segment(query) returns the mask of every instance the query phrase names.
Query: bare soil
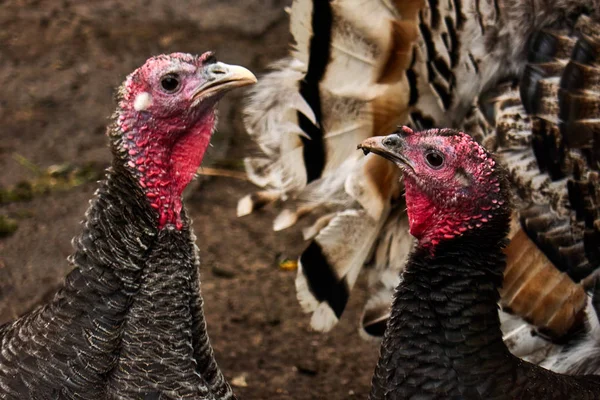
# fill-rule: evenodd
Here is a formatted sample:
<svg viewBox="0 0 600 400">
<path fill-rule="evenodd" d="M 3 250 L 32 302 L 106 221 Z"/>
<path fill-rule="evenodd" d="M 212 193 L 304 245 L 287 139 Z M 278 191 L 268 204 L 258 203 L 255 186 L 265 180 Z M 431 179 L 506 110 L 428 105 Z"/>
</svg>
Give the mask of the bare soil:
<svg viewBox="0 0 600 400">
<path fill-rule="evenodd" d="M 198 53 L 213 49 L 221 60 L 246 66 L 261 74 L 268 63 L 286 54 L 288 47 L 288 20 L 283 8 L 290 2 L 281 0 L 128 0 L 46 0 L 0 0 L 0 188 L 8 189 L 21 182 L 35 182 L 34 167 L 44 169 L 54 165 L 84 166 L 93 163 L 99 170 L 111 162 L 103 130 L 114 107 L 113 92 L 122 79 L 151 55 L 176 51 Z M 187 207 L 192 217 L 202 257 L 202 287 L 211 339 L 224 374 L 236 383 L 235 390 L 244 399 L 329 399 L 366 398 L 378 351 L 375 344 L 363 342 L 357 335 L 357 323 L 364 295 L 364 282 L 360 282 L 342 322 L 328 335 L 312 332 L 295 298 L 294 271 L 284 271 L 277 266 L 283 258 L 295 258 L 305 245 L 298 230 L 280 233 L 271 232 L 271 222 L 277 211 L 275 207 L 239 220 L 235 215 L 236 200 L 255 189 L 249 182 L 225 177 L 202 177 L 187 195 Z M 69 268 L 66 258 L 72 251 L 70 240 L 80 231 L 80 223 L 97 184 L 91 182 L 33 195 L 32 199 L 0 203 L 0 218 L 10 217 L 17 230 L 0 238 L 0 324 L 17 317 L 52 297 Z M 219 130 L 205 164 L 240 168 L 242 157 L 256 150 L 243 130 L 240 114 L 243 91 L 226 98 L 221 104 Z"/>
</svg>

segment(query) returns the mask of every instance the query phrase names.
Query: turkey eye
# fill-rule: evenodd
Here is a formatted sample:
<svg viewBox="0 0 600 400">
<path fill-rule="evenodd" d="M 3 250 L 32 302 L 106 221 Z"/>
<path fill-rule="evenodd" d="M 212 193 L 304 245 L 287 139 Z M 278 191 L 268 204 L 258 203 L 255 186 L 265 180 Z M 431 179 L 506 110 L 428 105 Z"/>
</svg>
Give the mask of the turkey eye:
<svg viewBox="0 0 600 400">
<path fill-rule="evenodd" d="M 206 65 L 213 64 L 217 62 L 216 56 L 214 54 L 210 54 L 205 60 L 204 63 Z"/>
<path fill-rule="evenodd" d="M 174 92 L 178 89 L 180 84 L 179 77 L 178 75 L 174 74 L 170 74 L 165 76 L 161 79 L 161 85 L 164 90 L 169 93 L 173 93 Z"/>
<path fill-rule="evenodd" d="M 425 159 L 427 163 L 431 168 L 435 169 L 439 169 L 443 166 L 444 162 L 444 156 L 440 153 L 437 151 L 429 150 L 425 155 Z"/>
</svg>

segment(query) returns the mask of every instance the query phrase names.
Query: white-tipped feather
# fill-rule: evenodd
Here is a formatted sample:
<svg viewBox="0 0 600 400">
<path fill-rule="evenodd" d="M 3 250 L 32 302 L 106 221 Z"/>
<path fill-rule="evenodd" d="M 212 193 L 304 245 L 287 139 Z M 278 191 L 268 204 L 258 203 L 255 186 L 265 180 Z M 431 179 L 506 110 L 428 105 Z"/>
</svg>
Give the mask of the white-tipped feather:
<svg viewBox="0 0 600 400">
<path fill-rule="evenodd" d="M 263 206 L 273 202 L 280 198 L 281 196 L 280 192 L 264 191 L 260 191 L 250 195 L 245 196 L 238 201 L 237 210 L 237 216 L 239 217 L 247 215 L 254 211 L 255 207 L 259 206 Z"/>
<path fill-rule="evenodd" d="M 338 319 L 334 312 L 327 303 L 320 303 L 319 305 L 313 313 L 310 322 L 311 327 L 315 330 L 321 332 L 327 332 L 331 330 L 337 323 Z"/>
<path fill-rule="evenodd" d="M 298 218 L 297 213 L 287 209 L 279 213 L 273 222 L 273 231 L 281 231 L 288 228 L 292 226 L 297 222 Z"/>
<path fill-rule="evenodd" d="M 280 231 L 288 228 L 292 226 L 296 223 L 298 219 L 314 210 L 315 206 L 308 204 L 310 205 L 299 206 L 295 211 L 287 209 L 282 211 L 275 219 L 273 223 L 273 231 Z"/>
<path fill-rule="evenodd" d="M 310 240 L 314 238 L 318 233 L 328 225 L 333 217 L 335 217 L 336 213 L 329 213 L 317 219 L 314 224 L 307 228 L 303 229 L 303 236 L 304 240 Z"/>
<path fill-rule="evenodd" d="M 380 222 L 371 218 L 364 210 L 351 209 L 342 211 L 328 219 L 329 223 L 323 228 L 319 232 L 313 239 L 319 246 L 327 262 L 327 266 L 338 280 L 344 282 L 345 287 L 351 290 L 376 238 L 380 228 Z M 329 330 L 337 323 L 338 319 L 334 312 L 326 301 L 319 302 L 311 292 L 302 268 L 299 268 L 296 282 L 297 296 L 305 312 L 312 312 L 311 325 L 322 332 L 326 326 Z M 313 314 L 318 311 L 318 315 Z"/>
<path fill-rule="evenodd" d="M 288 206 L 274 220 L 273 229 L 280 230 L 292 227 L 307 211 L 328 210 L 327 214 L 303 231 L 305 240 L 314 240 L 325 256 L 327 265 L 339 283 L 351 290 L 359 273 L 373 251 L 373 245 L 387 219 L 392 201 L 400 194 L 399 171 L 393 164 L 374 156 L 364 157 L 355 147 L 367 137 L 391 133 L 397 124 L 407 120 L 410 89 L 404 70 L 408 67 L 417 35 L 417 13 L 424 3 L 420 0 L 408 0 L 404 2 L 351 0 L 336 0 L 326 5 L 307 0 L 294 0 L 290 9 L 290 29 L 295 41 L 291 56 L 273 65 L 273 70 L 259 81 L 251 91 L 250 100 L 245 110 L 245 123 L 250 135 L 259 145 L 265 155 L 244 160 L 250 181 L 293 202 L 292 208 Z M 312 21 L 314 12 L 323 12 L 329 6 L 332 14 L 328 60 L 324 75 L 317 81 L 303 84 L 318 84 L 320 110 L 313 110 L 300 93 L 300 83 L 312 63 L 310 46 L 313 36 L 324 32 L 313 32 Z M 317 301 L 311 293 L 304 272 L 306 267 L 300 261 L 296 283 L 298 298 L 306 312 L 313 312 L 311 325 L 320 330 L 332 329 L 338 319 L 327 303 Z M 303 140 L 322 140 L 325 155 L 320 161 L 317 154 L 305 154 Z M 321 131 L 322 138 L 313 139 L 299 127 L 299 112 Z M 319 178 L 309 182 L 306 163 L 315 164 L 324 163 Z M 238 206 L 245 212 L 261 207 L 249 196 Z"/>
<path fill-rule="evenodd" d="M 253 203 L 251 197 L 251 195 L 246 195 L 238 201 L 237 208 L 237 216 L 240 217 L 250 214 L 253 210 Z"/>
<path fill-rule="evenodd" d="M 314 296 L 311 292 L 309 288 L 308 282 L 304 274 L 301 259 L 298 262 L 297 276 L 295 280 L 296 293 L 297 299 L 301 307 L 305 313 L 310 313 L 316 310 L 320 303 Z"/>
</svg>

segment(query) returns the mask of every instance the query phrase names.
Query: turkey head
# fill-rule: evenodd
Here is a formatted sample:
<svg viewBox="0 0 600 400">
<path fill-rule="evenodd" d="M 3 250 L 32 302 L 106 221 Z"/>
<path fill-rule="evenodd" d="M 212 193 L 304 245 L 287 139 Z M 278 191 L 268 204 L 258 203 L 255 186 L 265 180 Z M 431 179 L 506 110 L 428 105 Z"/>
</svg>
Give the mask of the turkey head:
<svg viewBox="0 0 600 400">
<path fill-rule="evenodd" d="M 421 132 L 413 132 L 409 127 L 403 127 L 396 133 L 383 137 L 375 137 L 367 139 L 359 146 L 365 153 L 372 152 L 390 160 L 403 170 L 410 233 L 418 239 L 420 245 L 432 249 L 441 241 L 470 233 L 477 234 L 478 228 L 493 221 L 499 228 L 496 234 L 500 237 L 506 235 L 505 229 L 510 217 L 510 208 L 505 199 L 509 198 L 508 194 L 508 186 L 503 169 L 498 166 L 492 156 L 468 134 L 450 129 L 433 129 Z"/>
<path fill-rule="evenodd" d="M 245 68 L 217 62 L 212 53 L 208 52 L 199 57 L 181 53 L 153 57 L 128 77 L 118 93 L 118 108 L 114 118 L 115 122 L 109 130 L 114 154 L 136 178 L 143 189 L 152 207 L 157 210 L 159 228 L 172 223 L 180 230 L 182 224 L 180 214 L 182 207 L 181 194 L 193 177 L 203 158 L 216 124 L 216 103 L 228 90 L 257 82 L 255 76 Z"/>
</svg>

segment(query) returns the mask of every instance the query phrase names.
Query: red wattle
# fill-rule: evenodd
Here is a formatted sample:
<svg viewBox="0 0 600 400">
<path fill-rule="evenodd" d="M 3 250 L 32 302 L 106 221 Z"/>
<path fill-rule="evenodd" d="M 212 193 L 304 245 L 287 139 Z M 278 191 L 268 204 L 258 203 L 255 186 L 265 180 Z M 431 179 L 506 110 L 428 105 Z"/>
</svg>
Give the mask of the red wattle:
<svg viewBox="0 0 600 400">
<path fill-rule="evenodd" d="M 182 228 L 181 214 L 182 208 L 182 195 L 183 191 L 191 181 L 201 163 L 211 138 L 215 121 L 215 111 L 209 111 L 191 127 L 170 125 L 167 121 L 154 120 L 150 119 L 144 122 L 138 115 L 128 118 L 124 115 L 119 120 L 121 129 L 127 128 L 132 130 L 125 134 L 123 147 L 130 159 L 128 166 L 133 169 L 138 177 L 140 185 L 145 191 L 151 207 L 157 210 L 158 228 L 162 229 L 166 224 L 173 224 L 178 229 Z M 127 119 L 135 118 L 135 124 L 127 124 Z M 132 126 L 136 127 L 134 132 Z"/>
</svg>

